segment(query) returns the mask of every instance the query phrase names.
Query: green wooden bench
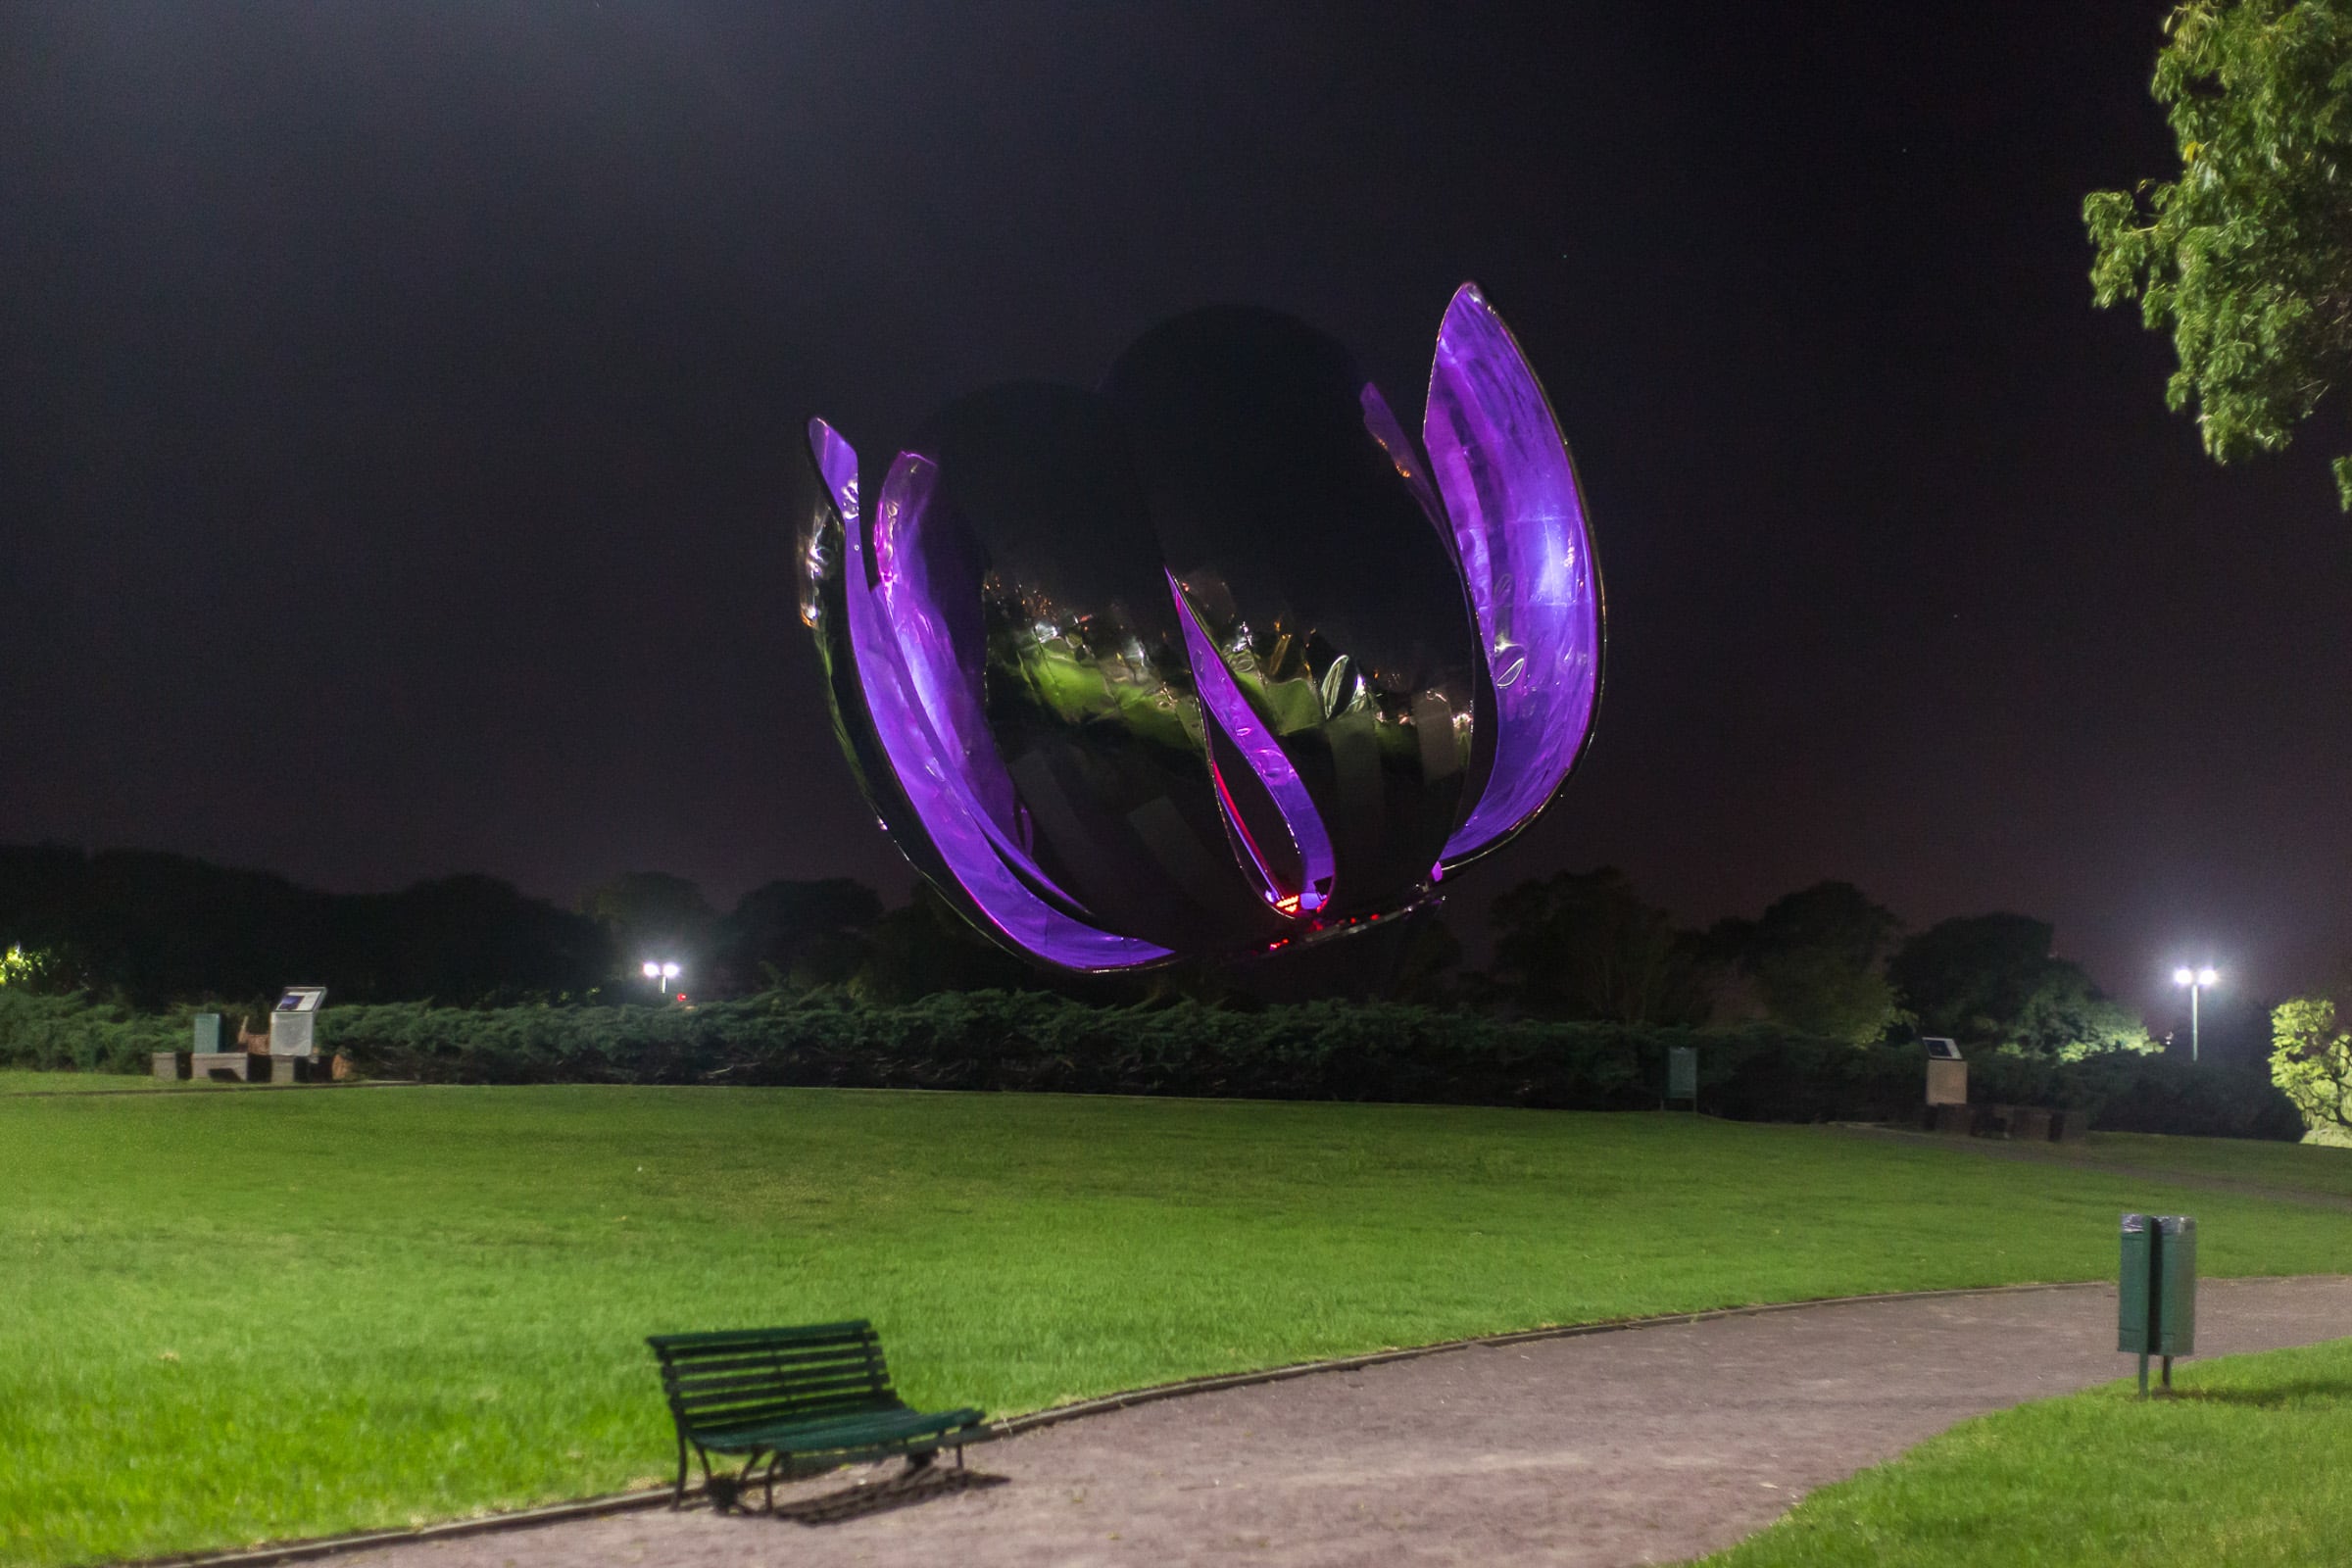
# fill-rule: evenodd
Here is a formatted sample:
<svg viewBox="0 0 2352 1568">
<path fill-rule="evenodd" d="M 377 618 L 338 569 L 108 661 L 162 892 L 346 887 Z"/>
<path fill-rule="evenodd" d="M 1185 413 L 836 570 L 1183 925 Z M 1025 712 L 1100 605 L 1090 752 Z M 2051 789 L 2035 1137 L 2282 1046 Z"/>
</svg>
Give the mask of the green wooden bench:
<svg viewBox="0 0 2352 1568">
<path fill-rule="evenodd" d="M 992 1437 L 978 1408 L 926 1413 L 909 1408 L 894 1392 L 876 1333 L 867 1321 L 649 1337 L 677 1432 L 678 1465 L 673 1507 L 684 1500 L 691 1447 L 700 1460 L 709 1497 L 719 1512 L 733 1508 L 749 1486 L 762 1482 L 771 1510 L 776 1481 L 816 1473 L 843 1464 L 904 1455 L 910 1471 L 928 1466 L 942 1448 L 954 1448 L 960 1468 L 963 1446 Z M 712 1473 L 712 1453 L 743 1457 L 742 1469 L 733 1475 Z"/>
</svg>

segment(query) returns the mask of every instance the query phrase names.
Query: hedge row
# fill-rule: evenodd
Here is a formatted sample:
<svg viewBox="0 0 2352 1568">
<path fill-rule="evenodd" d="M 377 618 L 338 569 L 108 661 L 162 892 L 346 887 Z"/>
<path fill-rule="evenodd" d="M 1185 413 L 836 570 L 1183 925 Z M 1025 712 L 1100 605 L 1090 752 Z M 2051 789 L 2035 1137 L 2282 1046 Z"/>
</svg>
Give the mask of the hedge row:
<svg viewBox="0 0 2352 1568">
<path fill-rule="evenodd" d="M 336 1007 L 320 1017 L 319 1038 L 371 1075 L 450 1083 L 736 1084 L 1089 1093 L 1628 1109 L 1657 1106 L 1669 1048 L 1697 1047 L 1701 1107 L 1739 1120 L 1887 1120 L 1917 1113 L 1925 1073 L 1916 1047 L 1858 1048 L 1760 1024 L 1733 1031 L 1508 1020 L 1401 1005 L 1323 1003 L 1235 1012 L 1187 1003 L 1106 1009 L 1049 996 L 981 992 L 938 996 L 906 1007 L 870 1009 L 828 995 L 771 995 L 691 1008 L 531 1006 L 473 1011 L 417 1004 Z M 2302 1119 L 2265 1077 L 2143 1055 L 2114 1054 L 2063 1065 L 1995 1055 L 1971 1062 L 1973 1101 L 2086 1109 L 2103 1129 L 2284 1139 L 2301 1137 Z M 0 991 L 0 1066 L 144 1071 L 150 1052 L 185 1048 L 190 1011 L 140 1016 L 75 1000 Z"/>
</svg>

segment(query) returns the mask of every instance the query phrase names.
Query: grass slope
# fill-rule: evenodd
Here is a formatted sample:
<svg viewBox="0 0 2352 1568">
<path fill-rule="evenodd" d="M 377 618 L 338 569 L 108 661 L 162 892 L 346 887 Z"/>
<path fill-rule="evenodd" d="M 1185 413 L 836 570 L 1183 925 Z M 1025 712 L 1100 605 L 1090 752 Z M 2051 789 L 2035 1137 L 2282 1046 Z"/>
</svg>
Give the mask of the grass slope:
<svg viewBox="0 0 2352 1568">
<path fill-rule="evenodd" d="M 662 1330 L 869 1315 L 879 1322 L 909 1398 L 1015 1410 L 1169 1378 L 1543 1324 L 1846 1293 L 2104 1276 L 2119 1209 L 2195 1211 L 2208 1273 L 2303 1272 L 2342 1267 L 2352 1219 L 2330 1210 L 1777 1127 L 1491 1109 L 819 1092 L 559 1088 L 92 1097 L 0 1101 L 0 1560 L 45 1564 L 148 1554 L 420 1520 L 615 1489 L 663 1470 L 671 1444 L 642 1334 Z"/>
<path fill-rule="evenodd" d="M 2352 1198 L 2352 1148 L 2313 1143 L 2298 1144 L 2255 1141 L 2095 1133 L 2082 1146 L 2073 1146 L 2094 1160 L 2249 1182 Z"/>
<path fill-rule="evenodd" d="M 148 1075 L 0 1069 L 0 1096 L 60 1093 L 98 1093 L 132 1092 L 191 1087 L 191 1083 L 168 1083 Z M 192 1087 L 219 1088 L 208 1081 Z"/>
<path fill-rule="evenodd" d="M 1706 1561 L 1710 1568 L 1973 1568 L 1985 1563 L 2033 1563 L 2038 1568 L 2170 1568 L 2198 1564 L 2289 1568 L 2346 1560 L 2352 1529 L 2352 1340 L 2176 1366 L 2177 1396 L 2139 1401 L 2130 1381 L 1981 1417 L 1924 1444 L 1903 1457 L 1813 1494 L 1776 1526 Z"/>
</svg>

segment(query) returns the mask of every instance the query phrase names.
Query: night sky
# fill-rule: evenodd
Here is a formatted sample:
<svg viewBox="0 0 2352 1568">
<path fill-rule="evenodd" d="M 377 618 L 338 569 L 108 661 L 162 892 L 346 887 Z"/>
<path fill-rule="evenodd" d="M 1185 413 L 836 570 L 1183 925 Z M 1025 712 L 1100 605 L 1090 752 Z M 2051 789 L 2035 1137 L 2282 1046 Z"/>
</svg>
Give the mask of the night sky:
<svg viewBox="0 0 2352 1568">
<path fill-rule="evenodd" d="M 2146 83 L 2168 0 L 2017 4 L 1063 4 L 168 5 L 12 4 L 0 30 L 0 839 L 166 848 L 355 892 L 478 869 L 562 901 L 624 868 L 677 871 L 722 903 L 767 878 L 855 874 L 901 898 L 911 876 L 861 807 L 832 739 L 788 572 L 800 422 L 821 413 L 870 454 L 953 395 L 1015 375 L 1088 381 L 1155 318 L 1212 300 L 1285 308 L 1347 340 L 1415 425 L 1439 314 L 1461 279 L 1481 282 L 1545 377 L 1586 480 L 1611 610 L 1608 684 L 1594 749 L 1542 826 L 1458 886 L 1465 915 L 1519 877 L 1613 861 L 1688 921 L 1711 921 L 1823 877 L 1851 878 L 1914 925 L 1998 907 L 2054 918 L 2061 952 L 2169 1022 L 2173 962 L 2210 957 L 2266 995 L 2317 981 L 2352 950 L 2352 535 L 2324 470 L 2342 434 L 2330 408 L 2285 457 L 2220 470 L 2161 399 L 2170 342 L 2090 305 L 2080 198 L 2178 165 Z"/>
</svg>

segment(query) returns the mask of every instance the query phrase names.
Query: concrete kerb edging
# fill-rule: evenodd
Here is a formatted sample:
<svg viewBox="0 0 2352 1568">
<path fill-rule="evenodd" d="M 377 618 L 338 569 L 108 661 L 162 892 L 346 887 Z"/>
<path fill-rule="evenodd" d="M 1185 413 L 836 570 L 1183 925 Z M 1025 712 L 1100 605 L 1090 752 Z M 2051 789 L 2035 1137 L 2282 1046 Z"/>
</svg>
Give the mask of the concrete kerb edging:
<svg viewBox="0 0 2352 1568">
<path fill-rule="evenodd" d="M 165 1088 L 126 1090 L 34 1090 L 0 1094 L 0 1104 L 8 1101 L 54 1098 L 80 1098 L 129 1102 L 169 1096 L 217 1095 L 223 1092 L 250 1093 L 285 1092 L 295 1090 L 350 1090 L 423 1087 L 417 1080 L 363 1080 L 318 1083 L 276 1083 L 198 1084 L 183 1081 Z"/>
<path fill-rule="evenodd" d="M 1470 1338 L 1240 1373 L 1213 1375 L 1162 1384 L 1049 1408 L 989 1425 L 989 1439 L 1007 1438 L 1052 1425 L 1166 1399 L 1426 1357 L 1456 1351 L 1780 1313 L 1817 1307 L 2098 1289 L 2106 1281 L 2073 1281 L 1909 1292 L 1877 1293 L 1608 1320 Z M 674 1494 L 667 1486 L 410 1529 L 367 1532 L 213 1553 L 182 1554 L 125 1561 L 116 1568 L 261 1568 L 384 1545 L 428 1543 L 522 1529 L 666 1506 Z M 688 1502 L 700 1501 L 701 1487 L 688 1487 Z"/>
</svg>

